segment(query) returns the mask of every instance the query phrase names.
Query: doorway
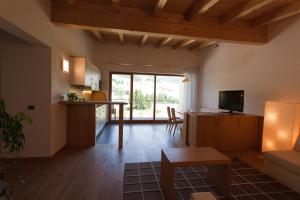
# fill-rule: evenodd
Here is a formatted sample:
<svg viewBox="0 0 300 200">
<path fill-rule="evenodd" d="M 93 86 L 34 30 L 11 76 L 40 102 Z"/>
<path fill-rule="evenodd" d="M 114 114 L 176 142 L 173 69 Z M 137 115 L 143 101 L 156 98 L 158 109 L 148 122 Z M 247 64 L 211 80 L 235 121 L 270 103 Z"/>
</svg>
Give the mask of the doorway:
<svg viewBox="0 0 300 200">
<path fill-rule="evenodd" d="M 110 72 L 110 85 L 109 96 L 111 101 L 124 101 L 128 103 L 124 108 L 124 120 L 127 122 L 138 122 L 142 123 L 153 122 L 164 122 L 168 119 L 166 108 L 168 106 L 179 109 L 180 90 L 182 82 L 183 75 L 158 74 L 142 73 L 136 73 Z M 118 120 L 118 112 L 119 114 L 118 106 L 111 106 L 109 114 L 109 120 L 113 122 Z"/>
</svg>

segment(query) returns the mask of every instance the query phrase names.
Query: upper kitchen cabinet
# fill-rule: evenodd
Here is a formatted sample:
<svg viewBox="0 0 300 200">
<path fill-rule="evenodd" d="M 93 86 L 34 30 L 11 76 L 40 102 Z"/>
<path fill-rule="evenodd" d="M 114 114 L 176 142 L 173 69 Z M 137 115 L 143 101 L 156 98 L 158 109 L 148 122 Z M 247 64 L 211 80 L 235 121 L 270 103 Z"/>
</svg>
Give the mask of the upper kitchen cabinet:
<svg viewBox="0 0 300 200">
<path fill-rule="evenodd" d="M 71 59 L 70 78 L 70 84 L 75 86 L 79 86 L 82 87 L 87 86 L 92 88 L 92 90 L 99 90 L 99 83 L 101 79 L 101 73 L 100 71 L 94 64 L 84 57 L 72 57 Z"/>
</svg>

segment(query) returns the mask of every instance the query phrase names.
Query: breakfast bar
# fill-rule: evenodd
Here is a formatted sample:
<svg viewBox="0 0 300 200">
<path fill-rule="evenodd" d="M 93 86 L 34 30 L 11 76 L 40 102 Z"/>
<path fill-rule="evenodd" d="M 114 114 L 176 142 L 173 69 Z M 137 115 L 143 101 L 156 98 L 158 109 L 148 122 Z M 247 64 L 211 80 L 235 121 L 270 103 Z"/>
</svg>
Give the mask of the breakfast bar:
<svg viewBox="0 0 300 200">
<path fill-rule="evenodd" d="M 107 105 L 119 105 L 119 137 L 118 146 L 120 150 L 123 146 L 123 126 L 124 122 L 123 118 L 124 108 L 125 102 L 103 101 L 63 101 L 59 103 L 62 104 L 67 105 L 67 146 L 94 146 L 96 143 L 96 108 L 100 106 Z"/>
</svg>

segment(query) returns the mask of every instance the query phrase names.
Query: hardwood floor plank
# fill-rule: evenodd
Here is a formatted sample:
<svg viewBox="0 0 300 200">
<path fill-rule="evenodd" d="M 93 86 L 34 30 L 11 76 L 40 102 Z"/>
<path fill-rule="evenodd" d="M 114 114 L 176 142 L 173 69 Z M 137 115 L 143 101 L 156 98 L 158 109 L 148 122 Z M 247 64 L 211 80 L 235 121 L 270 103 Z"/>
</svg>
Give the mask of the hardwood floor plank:
<svg viewBox="0 0 300 200">
<path fill-rule="evenodd" d="M 10 182 L 13 186 L 14 195 L 14 199 L 23 200 L 33 199 L 50 200 L 75 200 L 79 199 L 88 200 L 109 200 L 123 199 L 123 186 L 124 164 L 130 162 L 136 162 L 159 161 L 161 154 L 161 148 L 168 147 L 183 147 L 183 140 L 178 131 L 174 137 L 166 131 L 164 125 L 156 125 L 140 124 L 138 125 L 124 125 L 124 148 L 120 151 L 117 144 L 118 138 L 118 130 L 117 125 L 110 125 L 102 134 L 100 138 L 98 138 L 97 143 L 102 143 L 90 148 L 65 148 L 52 158 L 40 159 L 21 159 L 15 167 L 10 167 L 7 176 Z M 245 161 L 255 165 L 260 166 L 262 162 L 257 152 L 228 152 L 229 155 L 235 155 L 243 157 Z M 18 176 L 22 175 L 26 182 L 25 186 L 20 182 Z M 5 161 L 5 164 L 11 164 L 11 161 Z"/>
</svg>

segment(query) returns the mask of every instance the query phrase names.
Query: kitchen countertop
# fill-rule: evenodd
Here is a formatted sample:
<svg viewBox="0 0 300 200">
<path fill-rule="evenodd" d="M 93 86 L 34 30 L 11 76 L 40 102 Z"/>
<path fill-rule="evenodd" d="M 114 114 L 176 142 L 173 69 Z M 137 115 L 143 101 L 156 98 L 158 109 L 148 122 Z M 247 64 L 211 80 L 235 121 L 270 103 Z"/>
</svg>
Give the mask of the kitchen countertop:
<svg viewBox="0 0 300 200">
<path fill-rule="evenodd" d="M 71 105 L 75 105 L 73 104 L 78 105 L 76 104 L 81 105 L 97 104 L 119 104 L 117 105 L 123 104 L 123 105 L 127 104 L 126 102 L 112 101 L 61 101 L 58 103 L 62 104 Z"/>
</svg>

